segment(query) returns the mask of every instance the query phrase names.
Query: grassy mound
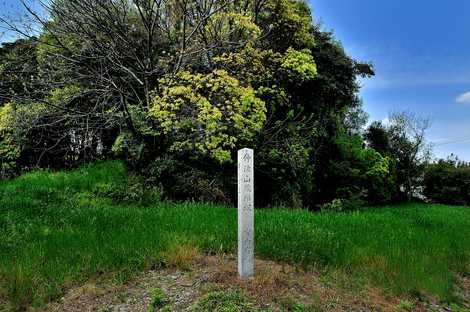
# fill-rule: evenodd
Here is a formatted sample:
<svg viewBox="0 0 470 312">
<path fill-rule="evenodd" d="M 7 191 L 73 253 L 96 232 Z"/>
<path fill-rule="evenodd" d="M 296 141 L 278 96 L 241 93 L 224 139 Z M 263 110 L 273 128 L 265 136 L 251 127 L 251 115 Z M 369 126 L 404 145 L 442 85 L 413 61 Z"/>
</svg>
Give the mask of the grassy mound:
<svg viewBox="0 0 470 312">
<path fill-rule="evenodd" d="M 0 305 L 3 300 L 18 308 L 32 305 L 37 306 L 60 296 L 65 289 L 103 275 L 122 281 L 137 272 L 159 264 L 164 260 L 164 252 L 179 245 L 194 246 L 206 252 L 234 252 L 236 248 L 236 209 L 205 204 L 188 203 L 184 204 L 159 203 L 143 207 L 131 202 L 117 202 L 99 191 L 128 183 L 123 165 L 118 162 L 105 162 L 73 171 L 56 173 L 41 171 L 25 175 L 15 180 L 0 183 Z M 256 211 L 256 251 L 259 256 L 305 265 L 313 265 L 330 270 L 343 270 L 355 277 L 398 293 L 431 294 L 443 300 L 453 300 L 454 273 L 470 273 L 468 266 L 470 247 L 470 209 L 463 207 L 451 207 L 435 205 L 410 204 L 397 207 L 378 208 L 349 214 L 323 213 L 319 214 L 283 209 Z"/>
</svg>

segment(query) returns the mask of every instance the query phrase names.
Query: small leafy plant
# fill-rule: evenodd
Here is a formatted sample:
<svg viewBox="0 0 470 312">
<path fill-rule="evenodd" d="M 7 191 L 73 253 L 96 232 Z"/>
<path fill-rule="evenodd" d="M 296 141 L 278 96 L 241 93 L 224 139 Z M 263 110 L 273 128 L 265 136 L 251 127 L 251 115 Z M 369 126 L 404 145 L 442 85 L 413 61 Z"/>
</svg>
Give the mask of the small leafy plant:
<svg viewBox="0 0 470 312">
<path fill-rule="evenodd" d="M 165 293 L 164 292 L 161 288 L 153 288 L 151 292 L 151 302 L 148 308 L 148 312 L 165 311 L 170 311 L 169 305 L 169 301 L 166 297 Z"/>
<path fill-rule="evenodd" d="M 256 309 L 244 293 L 238 290 L 225 292 L 223 291 L 211 292 L 207 294 L 198 301 L 191 311 L 195 312 L 251 312 L 249 311 L 255 312 Z"/>
</svg>

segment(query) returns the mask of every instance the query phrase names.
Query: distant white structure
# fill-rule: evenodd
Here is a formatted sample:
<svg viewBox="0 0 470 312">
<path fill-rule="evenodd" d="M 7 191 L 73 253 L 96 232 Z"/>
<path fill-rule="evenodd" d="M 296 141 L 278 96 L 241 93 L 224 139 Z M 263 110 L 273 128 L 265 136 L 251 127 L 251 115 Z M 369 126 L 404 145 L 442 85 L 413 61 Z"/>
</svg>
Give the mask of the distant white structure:
<svg viewBox="0 0 470 312">
<path fill-rule="evenodd" d="M 254 274 L 254 153 L 252 149 L 246 148 L 238 151 L 238 271 L 241 278 L 251 278 Z"/>
</svg>

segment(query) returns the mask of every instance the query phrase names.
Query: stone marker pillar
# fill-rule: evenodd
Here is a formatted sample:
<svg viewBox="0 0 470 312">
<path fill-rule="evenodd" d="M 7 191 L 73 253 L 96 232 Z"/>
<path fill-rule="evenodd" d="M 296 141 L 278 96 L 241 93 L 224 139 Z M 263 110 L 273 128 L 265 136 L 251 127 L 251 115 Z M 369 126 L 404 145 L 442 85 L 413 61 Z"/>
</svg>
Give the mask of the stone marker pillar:
<svg viewBox="0 0 470 312">
<path fill-rule="evenodd" d="M 252 149 L 246 148 L 238 151 L 238 271 L 241 278 L 251 278 L 254 274 L 254 154 Z"/>
</svg>

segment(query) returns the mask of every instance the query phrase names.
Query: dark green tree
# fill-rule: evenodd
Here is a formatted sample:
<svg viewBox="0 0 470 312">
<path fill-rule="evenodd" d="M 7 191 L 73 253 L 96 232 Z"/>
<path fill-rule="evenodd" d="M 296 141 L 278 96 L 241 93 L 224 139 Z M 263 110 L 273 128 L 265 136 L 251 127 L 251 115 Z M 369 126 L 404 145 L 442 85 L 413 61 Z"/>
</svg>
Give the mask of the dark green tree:
<svg viewBox="0 0 470 312">
<path fill-rule="evenodd" d="M 398 200 L 403 199 L 411 200 L 417 193 L 422 181 L 424 170 L 431 156 L 431 149 L 425 139 L 426 132 L 430 125 L 430 120 L 419 117 L 412 113 L 406 112 L 392 114 L 389 118 L 389 122 L 386 126 L 379 122 L 372 123 L 367 130 L 365 136 L 367 143 L 382 154 L 392 158 L 394 162 L 394 169 L 396 177 L 396 189 L 394 197 Z"/>
<path fill-rule="evenodd" d="M 13 101 L 14 99 L 30 97 L 30 94 L 35 92 L 38 85 L 37 43 L 34 37 L 30 39 L 22 39 L 9 43 L 3 43 L 0 47 L 0 106 Z"/>
</svg>

